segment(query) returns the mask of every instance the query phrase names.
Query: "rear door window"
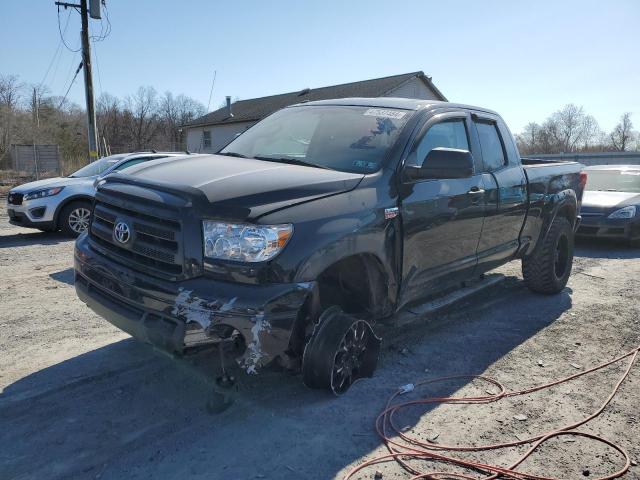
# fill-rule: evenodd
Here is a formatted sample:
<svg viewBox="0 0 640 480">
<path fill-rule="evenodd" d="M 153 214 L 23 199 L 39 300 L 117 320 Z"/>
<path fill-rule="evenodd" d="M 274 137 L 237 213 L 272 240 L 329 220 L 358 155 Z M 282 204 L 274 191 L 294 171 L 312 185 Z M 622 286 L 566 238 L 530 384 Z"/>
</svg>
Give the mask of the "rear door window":
<svg viewBox="0 0 640 480">
<path fill-rule="evenodd" d="M 491 122 L 475 122 L 480 143 L 482 154 L 484 167 L 486 171 L 494 171 L 506 166 L 506 160 L 503 145 L 495 123 Z"/>
</svg>

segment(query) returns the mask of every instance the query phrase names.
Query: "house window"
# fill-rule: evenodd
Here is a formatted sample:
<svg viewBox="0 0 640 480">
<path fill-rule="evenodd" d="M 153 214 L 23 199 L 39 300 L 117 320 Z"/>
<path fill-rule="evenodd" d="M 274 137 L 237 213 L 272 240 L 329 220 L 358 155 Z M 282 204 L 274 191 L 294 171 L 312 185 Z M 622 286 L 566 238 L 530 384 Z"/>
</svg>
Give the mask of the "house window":
<svg viewBox="0 0 640 480">
<path fill-rule="evenodd" d="M 203 148 L 211 148 L 211 132 L 209 131 L 203 131 Z"/>
</svg>

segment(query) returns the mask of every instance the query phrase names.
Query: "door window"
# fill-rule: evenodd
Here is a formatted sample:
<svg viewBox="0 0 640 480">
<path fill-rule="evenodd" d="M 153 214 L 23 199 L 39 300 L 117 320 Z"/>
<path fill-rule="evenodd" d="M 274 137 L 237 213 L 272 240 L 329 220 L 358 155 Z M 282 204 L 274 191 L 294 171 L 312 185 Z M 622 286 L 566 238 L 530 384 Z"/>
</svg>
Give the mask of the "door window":
<svg viewBox="0 0 640 480">
<path fill-rule="evenodd" d="M 414 164 L 419 165 L 423 162 L 429 152 L 434 148 L 441 147 L 469 150 L 469 146 L 466 128 L 464 119 L 457 119 L 453 120 L 449 120 L 434 124 L 429 129 L 420 142 L 417 148 Z"/>
<path fill-rule="evenodd" d="M 486 171 L 492 171 L 500 169 L 506 164 L 503 146 L 496 127 L 495 123 L 477 122 L 476 125 L 482 152 L 484 166 Z"/>
</svg>

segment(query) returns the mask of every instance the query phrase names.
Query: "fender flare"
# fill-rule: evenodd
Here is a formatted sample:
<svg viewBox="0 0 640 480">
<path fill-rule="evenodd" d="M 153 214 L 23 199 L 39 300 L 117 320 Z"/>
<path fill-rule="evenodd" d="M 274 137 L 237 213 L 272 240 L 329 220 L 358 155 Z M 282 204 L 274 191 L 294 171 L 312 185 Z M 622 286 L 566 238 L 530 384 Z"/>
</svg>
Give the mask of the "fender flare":
<svg viewBox="0 0 640 480">
<path fill-rule="evenodd" d="M 575 191 L 571 189 L 566 189 L 544 197 L 541 215 L 543 219 L 539 235 L 535 242 L 534 246 L 525 253 L 524 257 L 529 257 L 535 254 L 543 243 L 543 239 L 547 236 L 552 224 L 558 216 L 568 210 L 571 214 L 566 216 L 575 230 L 577 222 L 578 200 Z"/>
</svg>

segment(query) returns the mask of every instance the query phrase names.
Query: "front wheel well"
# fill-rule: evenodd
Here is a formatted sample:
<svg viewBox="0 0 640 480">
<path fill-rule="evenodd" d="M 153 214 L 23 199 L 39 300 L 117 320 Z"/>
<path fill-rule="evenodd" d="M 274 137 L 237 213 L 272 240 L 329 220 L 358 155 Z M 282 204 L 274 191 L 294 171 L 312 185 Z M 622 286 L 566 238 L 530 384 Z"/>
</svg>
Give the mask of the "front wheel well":
<svg viewBox="0 0 640 480">
<path fill-rule="evenodd" d="M 388 284 L 388 278 L 379 259 L 371 254 L 358 254 L 341 259 L 323 271 L 318 278 L 319 295 L 321 311 L 332 305 L 337 305 L 346 313 L 367 319 L 375 319 L 385 315 L 389 312 L 391 303 L 389 299 Z"/>
<path fill-rule="evenodd" d="M 62 203 L 57 206 L 54 216 L 54 224 L 57 228 L 61 228 L 61 223 L 60 215 L 66 206 L 74 202 L 86 202 L 90 204 L 94 203 L 92 197 L 80 195 L 81 196 L 76 196 L 65 199 Z"/>
</svg>

